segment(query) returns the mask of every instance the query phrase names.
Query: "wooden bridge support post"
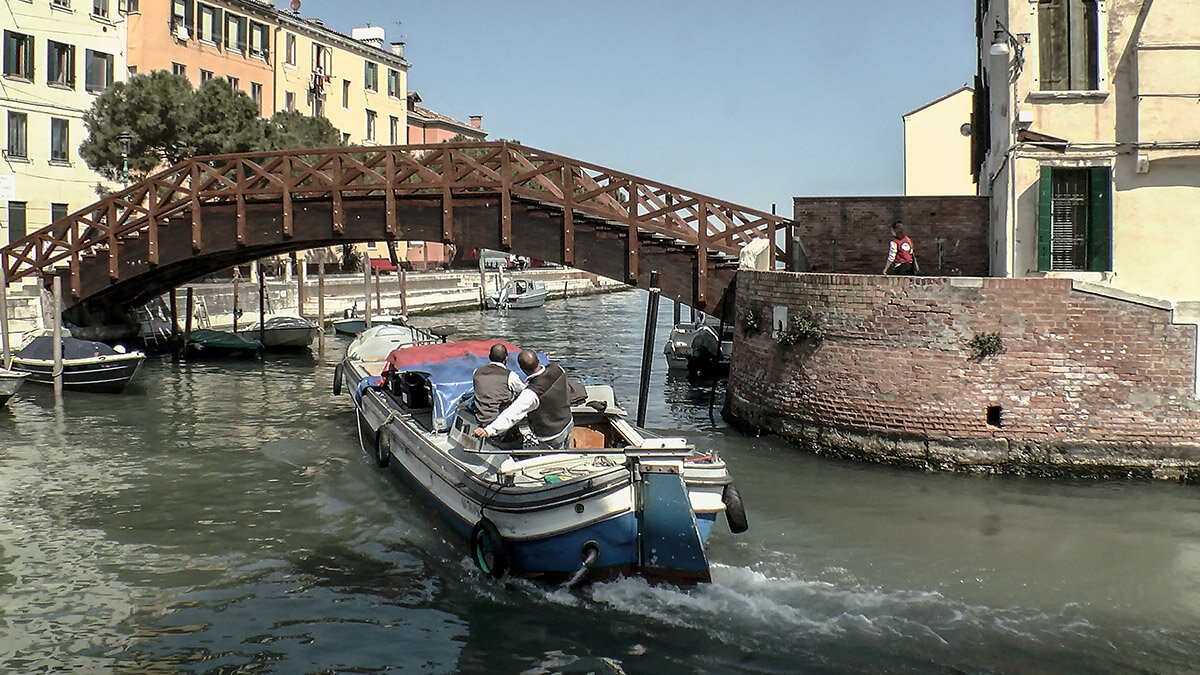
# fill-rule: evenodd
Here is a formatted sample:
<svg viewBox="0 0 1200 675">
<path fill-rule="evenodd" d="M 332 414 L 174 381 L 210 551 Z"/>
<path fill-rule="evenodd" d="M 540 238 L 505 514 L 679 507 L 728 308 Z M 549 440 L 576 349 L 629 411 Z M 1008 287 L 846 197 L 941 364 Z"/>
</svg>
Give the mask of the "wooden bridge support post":
<svg viewBox="0 0 1200 675">
<path fill-rule="evenodd" d="M 564 165 L 562 172 L 563 214 L 563 264 L 569 266 L 574 266 L 575 259 L 574 252 L 575 245 L 574 240 L 574 172 L 569 166 Z"/>
<path fill-rule="evenodd" d="M 169 309 L 171 321 L 171 326 L 170 341 L 173 359 L 177 360 L 179 356 L 179 352 L 178 348 L 179 344 L 179 326 L 177 312 L 176 290 L 172 288 L 169 294 Z M 187 345 L 184 345 L 185 350 Z"/>
<path fill-rule="evenodd" d="M 364 248 L 362 259 L 364 268 L 363 272 L 364 314 L 364 329 L 370 328 L 372 324 L 371 319 L 372 315 L 371 310 L 371 291 L 370 287 L 371 275 L 371 269 L 369 255 L 369 251 Z"/>
<path fill-rule="evenodd" d="M 375 285 L 376 310 L 382 315 L 383 311 L 381 293 L 381 271 L 378 269 L 373 269 Z"/>
<path fill-rule="evenodd" d="M 407 282 L 406 277 L 406 271 L 402 266 L 398 266 L 399 289 L 400 295 L 400 311 L 402 315 L 407 316 L 408 312 L 407 308 L 406 291 L 406 286 Z"/>
<path fill-rule="evenodd" d="M 653 345 L 655 338 L 655 333 L 660 290 L 658 286 L 658 271 L 651 271 L 645 333 L 643 346 L 637 417 L 637 426 L 644 427 L 653 357 Z"/>
<path fill-rule="evenodd" d="M 322 255 L 322 259 L 319 264 L 318 271 L 318 353 L 323 354 L 324 349 L 326 320 L 325 315 L 325 268 L 324 255 Z"/>
<path fill-rule="evenodd" d="M 255 265 L 258 269 L 258 303 L 259 325 L 259 340 L 261 345 L 265 346 L 265 275 L 261 267 L 261 261 L 255 261 Z"/>
<path fill-rule="evenodd" d="M 11 364 L 11 349 L 8 325 L 8 319 L 7 284 L 2 274 L 0 276 L 0 346 L 2 346 L 2 361 L 0 361 L 0 366 L 7 370 Z"/>
<path fill-rule="evenodd" d="M 304 307 L 306 300 L 307 262 L 307 258 L 301 259 L 293 253 L 294 259 L 296 264 L 297 278 L 297 315 L 304 317 Z"/>
<path fill-rule="evenodd" d="M 53 388 L 56 401 L 61 400 L 63 392 L 63 370 L 62 315 L 63 308 L 62 293 L 62 283 L 61 276 L 55 275 L 52 280 L 53 298 L 52 322 L 53 334 L 53 346 L 52 350 L 53 360 L 52 374 L 53 380 Z"/>
<path fill-rule="evenodd" d="M 194 287 L 188 286 L 186 289 L 186 314 L 184 322 L 183 344 L 186 345 L 190 340 L 192 328 L 192 321 L 194 310 Z"/>
</svg>

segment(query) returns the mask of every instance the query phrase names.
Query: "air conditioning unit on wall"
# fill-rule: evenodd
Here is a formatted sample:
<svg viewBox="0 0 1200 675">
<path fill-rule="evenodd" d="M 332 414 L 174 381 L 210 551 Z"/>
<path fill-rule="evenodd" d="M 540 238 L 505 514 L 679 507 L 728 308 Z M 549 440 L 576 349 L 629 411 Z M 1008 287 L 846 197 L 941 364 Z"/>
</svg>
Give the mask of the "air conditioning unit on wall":
<svg viewBox="0 0 1200 675">
<path fill-rule="evenodd" d="M 187 27 L 181 24 L 180 24 L 175 27 L 174 35 L 178 40 L 187 42 L 190 38 L 190 33 Z"/>
</svg>

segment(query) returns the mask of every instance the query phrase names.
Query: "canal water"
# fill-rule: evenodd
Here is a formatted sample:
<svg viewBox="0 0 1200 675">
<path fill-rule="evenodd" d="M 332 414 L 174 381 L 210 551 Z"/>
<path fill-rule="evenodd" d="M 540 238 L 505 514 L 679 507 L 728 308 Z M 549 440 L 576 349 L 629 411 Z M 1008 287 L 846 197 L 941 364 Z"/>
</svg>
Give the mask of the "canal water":
<svg viewBox="0 0 1200 675">
<path fill-rule="evenodd" d="M 665 374 L 661 352 L 672 311 L 664 304 L 658 331 L 647 425 L 719 450 L 729 463 L 747 507 L 751 530 L 736 537 L 721 525 L 710 546 L 714 583 L 683 591 L 628 579 L 572 591 L 522 581 L 485 579 L 469 563 L 463 543 L 393 475 L 378 470 L 357 445 L 351 404 L 330 394 L 332 370 L 346 343 L 331 339 L 324 355 L 185 364 L 152 358 L 126 395 L 68 394 L 59 406 L 49 391 L 28 386 L 0 412 L 0 672 L 270 673 L 407 671 L 492 673 L 1089 672 L 1178 672 L 1196 668 L 1200 654 L 1200 488 L 1163 483 L 1097 483 L 927 474 L 816 458 L 777 440 L 744 436 L 709 416 L 710 386 Z M 636 405 L 645 294 L 629 292 L 561 301 L 507 315 L 466 312 L 415 319 L 419 324 L 454 323 L 465 338 L 502 337 L 549 352 L 574 373 L 612 382 L 632 413 Z"/>
</svg>

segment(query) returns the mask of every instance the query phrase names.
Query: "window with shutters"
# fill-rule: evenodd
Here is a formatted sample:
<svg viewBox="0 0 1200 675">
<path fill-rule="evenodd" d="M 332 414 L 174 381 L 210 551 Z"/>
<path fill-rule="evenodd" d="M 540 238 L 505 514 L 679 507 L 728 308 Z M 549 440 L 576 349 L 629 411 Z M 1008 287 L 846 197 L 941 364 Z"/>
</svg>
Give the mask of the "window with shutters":
<svg viewBox="0 0 1200 675">
<path fill-rule="evenodd" d="M 1111 271 L 1111 171 L 1110 167 L 1066 168 L 1042 166 L 1039 184 L 1038 226 L 1038 270 L 1043 271 Z"/>
<path fill-rule="evenodd" d="M 66 217 L 68 213 L 68 205 L 64 203 L 51 203 L 51 223 L 56 222 L 61 219 Z"/>
<path fill-rule="evenodd" d="M 378 65 L 369 61 L 364 61 L 364 90 L 373 92 L 377 91 L 378 71 Z"/>
<path fill-rule="evenodd" d="M 113 55 L 89 49 L 85 51 L 85 89 L 90 92 L 101 92 L 108 88 L 113 82 Z"/>
<path fill-rule="evenodd" d="M 185 41 L 190 39 L 192 35 L 194 19 L 194 4 L 192 0 L 173 0 L 172 7 L 171 30 L 172 34 L 177 38 Z"/>
<path fill-rule="evenodd" d="M 204 5 L 198 5 L 199 15 L 197 25 L 197 32 L 200 40 L 215 45 L 219 45 L 221 37 L 221 10 L 217 8 Z"/>
<path fill-rule="evenodd" d="M 13 242 L 26 236 L 26 212 L 27 202 L 8 201 L 8 217 L 9 241 Z"/>
<path fill-rule="evenodd" d="M 75 83 L 74 46 L 49 40 L 47 40 L 47 50 L 48 84 L 56 85 L 73 88 Z"/>
<path fill-rule="evenodd" d="M 388 69 L 387 77 L 388 85 L 388 96 L 395 98 L 400 98 L 400 72 L 394 69 Z"/>
<path fill-rule="evenodd" d="M 250 51 L 251 55 L 265 60 L 268 56 L 269 52 L 269 27 L 263 24 L 252 22 L 250 24 Z"/>
<path fill-rule="evenodd" d="M 3 75 L 21 78 L 33 80 L 33 36 L 5 30 L 4 34 Z"/>
<path fill-rule="evenodd" d="M 226 12 L 225 19 L 224 43 L 228 50 L 245 53 L 247 46 L 247 18 Z"/>
<path fill-rule="evenodd" d="M 1100 10 L 1098 0 L 1038 0 L 1039 72 L 1039 89 L 1043 91 L 1096 90 L 1100 88 Z"/>
<path fill-rule="evenodd" d="M 27 158 L 28 128 L 28 118 L 26 113 L 22 112 L 9 111 L 7 117 L 7 145 L 5 151 L 5 158 Z"/>
<path fill-rule="evenodd" d="M 69 160 L 69 121 L 65 119 L 55 118 L 51 118 L 51 144 L 50 161 L 56 163 L 67 163 Z"/>
</svg>

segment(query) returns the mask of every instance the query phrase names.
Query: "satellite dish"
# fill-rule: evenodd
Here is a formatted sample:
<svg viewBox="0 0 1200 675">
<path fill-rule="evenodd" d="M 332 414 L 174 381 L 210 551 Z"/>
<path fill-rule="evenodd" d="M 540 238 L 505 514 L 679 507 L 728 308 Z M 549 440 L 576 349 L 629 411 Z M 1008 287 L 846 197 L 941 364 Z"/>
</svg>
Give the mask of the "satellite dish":
<svg viewBox="0 0 1200 675">
<path fill-rule="evenodd" d="M 291 0 L 290 7 L 293 12 L 298 12 L 301 6 L 301 0 Z"/>
</svg>

